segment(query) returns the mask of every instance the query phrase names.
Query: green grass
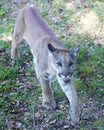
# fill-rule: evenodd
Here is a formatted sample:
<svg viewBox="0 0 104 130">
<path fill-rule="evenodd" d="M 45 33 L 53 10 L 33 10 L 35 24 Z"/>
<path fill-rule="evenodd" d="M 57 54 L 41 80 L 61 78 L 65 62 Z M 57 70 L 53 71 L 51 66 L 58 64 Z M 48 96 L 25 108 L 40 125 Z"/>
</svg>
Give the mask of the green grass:
<svg viewBox="0 0 104 130">
<path fill-rule="evenodd" d="M 5 6 L 1 6 L 0 11 L 0 17 L 4 16 L 7 12 L 8 11 L 6 7 Z"/>
<path fill-rule="evenodd" d="M 0 48 L 5 49 L 6 49 L 11 45 L 5 41 L 1 40 L 0 41 Z"/>
<path fill-rule="evenodd" d="M 29 49 L 28 45 L 21 45 L 18 47 L 21 53 L 21 57 L 16 59 L 15 65 L 13 67 L 10 58 L 10 48 L 11 44 L 9 38 L 13 29 L 14 25 L 15 16 L 7 14 L 11 11 L 14 12 L 13 8 L 7 7 L 6 4 L 9 0 L 5 0 L 0 3 L 0 17 L 3 19 L 0 19 L 0 49 L 4 50 L 0 54 L 0 127 L 3 130 L 7 130 L 7 123 L 12 124 L 13 119 L 18 122 L 22 123 L 21 129 L 25 128 L 32 129 L 32 115 L 40 109 L 41 116 L 44 120 L 47 116 L 52 115 L 52 119 L 60 120 L 65 118 L 68 110 L 68 106 L 62 101 L 66 100 L 65 96 L 57 82 L 52 84 L 53 91 L 57 104 L 61 102 L 64 107 L 63 110 L 59 108 L 59 111 L 50 111 L 42 110 L 41 106 L 42 98 L 42 93 L 41 95 L 42 90 L 40 86 L 39 82 L 36 77 L 35 71 L 33 65 L 31 64 L 32 60 L 32 56 Z M 97 108 L 101 110 L 100 108 L 104 103 L 104 46 L 102 45 L 95 44 L 94 37 L 87 32 L 86 31 L 81 33 L 77 31 L 72 31 L 70 34 L 70 25 L 74 24 L 75 28 L 80 28 L 76 20 L 80 19 L 80 16 L 74 15 L 78 13 L 82 16 L 93 10 L 98 17 L 100 23 L 97 29 L 99 29 L 101 24 L 103 25 L 104 20 L 103 16 L 104 12 L 104 7 L 103 3 L 100 5 L 97 4 L 97 1 L 92 0 L 90 1 L 95 3 L 94 7 L 87 9 L 82 8 L 80 9 L 74 8 L 76 9 L 67 10 L 63 2 L 69 2 L 66 0 L 62 0 L 58 1 L 54 0 L 50 2 L 44 1 L 34 1 L 36 7 L 38 7 L 43 16 L 55 32 L 58 38 L 65 46 L 69 50 L 75 47 L 75 45 L 80 44 L 81 48 L 78 56 L 76 69 L 74 75 L 73 81 L 76 88 L 78 92 L 82 104 L 87 104 L 91 105 L 91 101 L 90 104 L 88 99 L 93 98 L 94 102 L 94 106 L 92 110 L 92 114 Z M 103 130 L 104 126 L 104 117 L 102 112 L 101 116 L 97 115 L 97 117 L 89 121 L 85 121 L 85 125 L 82 121 L 80 130 L 89 130 L 94 128 L 98 130 Z M 97 37 L 100 38 L 103 34 L 102 30 Z M 42 122 L 36 117 L 36 124 L 39 125 L 39 121 Z M 89 108 L 86 108 L 87 114 L 90 115 Z M 26 115 L 22 113 L 22 109 L 27 112 Z M 83 115 L 86 116 L 86 112 L 85 111 Z M 100 105 L 95 105 L 98 103 Z M 94 30 L 95 32 L 98 30 Z M 65 111 L 66 113 L 62 112 Z M 104 2 L 103 0 L 101 2 Z"/>
<path fill-rule="evenodd" d="M 99 120 L 96 119 L 94 123 L 95 128 L 97 128 L 99 130 L 103 130 L 104 128 L 104 116 L 102 116 L 102 118 L 101 116 Z"/>
</svg>

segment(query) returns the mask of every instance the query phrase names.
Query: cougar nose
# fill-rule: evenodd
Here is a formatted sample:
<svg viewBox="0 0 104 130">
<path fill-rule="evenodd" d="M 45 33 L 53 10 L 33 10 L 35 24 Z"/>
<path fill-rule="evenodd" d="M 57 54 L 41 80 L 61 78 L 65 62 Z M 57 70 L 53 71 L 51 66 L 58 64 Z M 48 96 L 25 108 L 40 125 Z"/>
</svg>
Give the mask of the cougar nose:
<svg viewBox="0 0 104 130">
<path fill-rule="evenodd" d="M 59 74 L 59 77 L 64 76 L 66 77 L 69 76 L 71 77 L 72 75 L 72 73 L 68 72 L 65 73 L 63 72 Z"/>
<path fill-rule="evenodd" d="M 62 75 L 66 77 L 70 75 L 70 73 L 68 72 L 66 73 L 62 73 Z"/>
</svg>

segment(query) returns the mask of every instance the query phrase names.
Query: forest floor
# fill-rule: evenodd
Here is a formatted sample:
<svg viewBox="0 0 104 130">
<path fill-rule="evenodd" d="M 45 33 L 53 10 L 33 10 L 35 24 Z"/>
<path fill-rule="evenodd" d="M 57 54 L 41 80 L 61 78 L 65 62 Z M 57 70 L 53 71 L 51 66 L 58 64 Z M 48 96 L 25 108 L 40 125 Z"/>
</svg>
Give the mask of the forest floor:
<svg viewBox="0 0 104 130">
<path fill-rule="evenodd" d="M 21 53 L 21 57 L 17 59 L 13 67 L 10 56 L 11 40 L 11 35 L 14 28 L 16 17 L 20 9 L 28 4 L 32 4 L 39 9 L 42 15 L 45 19 L 48 24 L 52 29 L 55 33 L 59 40 L 64 44 L 67 49 L 71 49 L 79 43 L 81 47 L 80 52 L 78 56 L 76 69 L 74 75 L 73 81 L 77 90 L 80 101 L 81 111 L 81 119 L 79 123 L 80 127 L 79 130 L 104 130 L 104 2 L 97 0 L 90 0 L 90 4 L 85 2 L 85 5 L 80 5 L 75 4 L 72 0 L 35 0 L 2 0 L 0 3 L 0 130 L 76 130 L 70 124 L 70 117 L 69 112 L 70 106 L 67 99 L 56 81 L 52 85 L 54 96 L 58 107 L 54 110 L 46 110 L 41 106 L 42 100 L 41 87 L 39 82 L 36 77 L 35 71 L 33 67 L 32 60 L 32 55 L 27 44 L 23 44 L 19 45 L 19 49 Z"/>
</svg>

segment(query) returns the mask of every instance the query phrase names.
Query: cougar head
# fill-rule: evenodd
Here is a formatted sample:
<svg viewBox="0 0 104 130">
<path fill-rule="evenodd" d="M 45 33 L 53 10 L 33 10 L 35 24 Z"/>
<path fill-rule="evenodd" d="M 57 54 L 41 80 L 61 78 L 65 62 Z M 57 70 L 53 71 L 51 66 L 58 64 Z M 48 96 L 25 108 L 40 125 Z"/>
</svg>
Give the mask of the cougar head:
<svg viewBox="0 0 104 130">
<path fill-rule="evenodd" d="M 80 49 L 80 46 L 79 45 L 73 49 L 74 50 L 69 51 L 65 49 L 59 49 L 55 48 L 52 44 L 48 44 L 48 49 L 50 53 L 51 59 L 51 63 L 53 67 L 56 71 L 57 73 L 57 77 L 61 79 L 61 80 L 65 82 L 69 82 L 71 80 L 73 73 L 73 72 L 75 68 L 76 62 L 76 58 Z"/>
</svg>

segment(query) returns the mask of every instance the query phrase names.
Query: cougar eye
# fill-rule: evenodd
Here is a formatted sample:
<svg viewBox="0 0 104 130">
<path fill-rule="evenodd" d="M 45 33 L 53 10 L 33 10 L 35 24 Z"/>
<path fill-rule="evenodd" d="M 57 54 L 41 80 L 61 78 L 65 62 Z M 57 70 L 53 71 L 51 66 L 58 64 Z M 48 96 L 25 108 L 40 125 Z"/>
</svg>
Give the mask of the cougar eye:
<svg viewBox="0 0 104 130">
<path fill-rule="evenodd" d="M 63 65 L 61 64 L 63 63 L 60 62 L 56 63 L 56 64 L 61 67 Z"/>
<path fill-rule="evenodd" d="M 69 66 L 72 66 L 74 64 L 71 62 L 70 61 Z"/>
</svg>

